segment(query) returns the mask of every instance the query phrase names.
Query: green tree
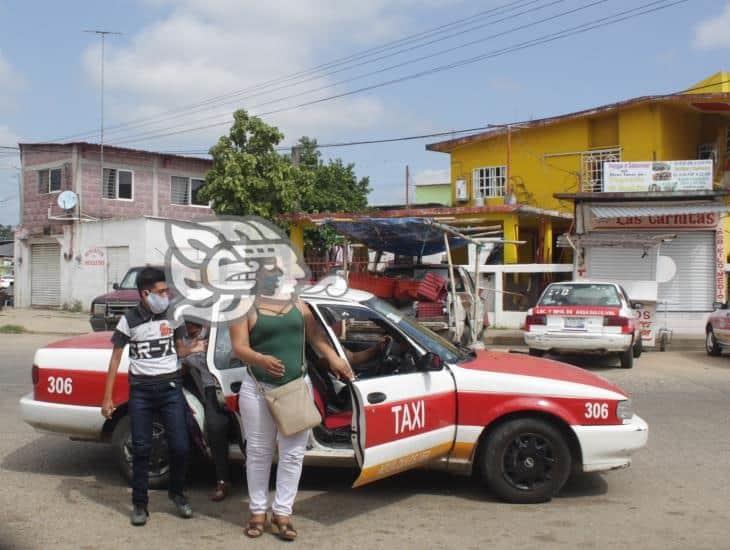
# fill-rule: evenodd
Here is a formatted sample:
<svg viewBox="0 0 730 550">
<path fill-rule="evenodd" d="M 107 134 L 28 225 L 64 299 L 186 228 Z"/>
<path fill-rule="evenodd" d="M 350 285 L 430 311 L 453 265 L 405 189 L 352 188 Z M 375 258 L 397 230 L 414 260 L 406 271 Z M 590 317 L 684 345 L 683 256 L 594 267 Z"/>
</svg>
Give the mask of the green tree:
<svg viewBox="0 0 730 550">
<path fill-rule="evenodd" d="M 210 150 L 214 165 L 206 177 L 206 183 L 200 191 L 202 199 L 213 203 L 214 210 L 220 214 L 243 215 L 256 215 L 276 221 L 279 215 L 300 210 L 303 197 L 308 194 L 312 184 L 312 176 L 309 172 L 297 169 L 290 160 L 277 152 L 276 147 L 282 140 L 284 136 L 277 128 L 269 125 L 257 117 L 249 116 L 245 110 L 237 110 L 234 114 L 234 123 L 227 136 L 222 136 Z"/>
<path fill-rule="evenodd" d="M 310 174 L 314 184 L 307 188 L 303 194 L 301 206 L 305 212 L 359 212 L 367 209 L 367 196 L 371 190 L 368 176 L 358 179 L 355 173 L 355 167 L 353 163 L 346 164 L 340 159 L 330 159 L 327 163 L 323 162 L 316 140 L 305 136 L 299 140 L 299 168 L 304 172 Z"/>
<path fill-rule="evenodd" d="M 0 224 L 0 240 L 12 240 L 14 237 L 14 228 L 10 225 L 4 225 Z"/>
</svg>

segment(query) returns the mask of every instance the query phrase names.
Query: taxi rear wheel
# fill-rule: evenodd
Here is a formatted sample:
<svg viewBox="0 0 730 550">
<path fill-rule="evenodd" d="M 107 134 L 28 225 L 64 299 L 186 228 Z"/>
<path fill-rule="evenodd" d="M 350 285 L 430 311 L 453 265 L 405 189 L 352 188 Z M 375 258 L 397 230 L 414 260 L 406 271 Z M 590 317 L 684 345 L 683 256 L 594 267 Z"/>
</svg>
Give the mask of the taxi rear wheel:
<svg viewBox="0 0 730 550">
<path fill-rule="evenodd" d="M 634 350 L 633 345 L 619 355 L 621 368 L 628 369 L 633 368 L 634 364 Z"/>
<path fill-rule="evenodd" d="M 149 468 L 149 489 L 161 489 L 167 487 L 169 476 L 169 462 L 164 427 L 158 419 L 153 421 L 153 440 Z M 129 415 L 125 415 L 117 424 L 112 435 L 112 444 L 118 465 L 124 478 L 131 484 L 133 475 L 133 462 L 131 428 Z"/>
<path fill-rule="evenodd" d="M 555 426 L 539 418 L 521 418 L 506 422 L 495 430 L 486 441 L 486 447 L 481 456 L 481 464 L 482 474 L 488 486 L 497 497 L 508 502 L 525 504 L 546 502 L 559 492 L 567 480 L 571 470 L 572 457 L 565 436 Z"/>
</svg>

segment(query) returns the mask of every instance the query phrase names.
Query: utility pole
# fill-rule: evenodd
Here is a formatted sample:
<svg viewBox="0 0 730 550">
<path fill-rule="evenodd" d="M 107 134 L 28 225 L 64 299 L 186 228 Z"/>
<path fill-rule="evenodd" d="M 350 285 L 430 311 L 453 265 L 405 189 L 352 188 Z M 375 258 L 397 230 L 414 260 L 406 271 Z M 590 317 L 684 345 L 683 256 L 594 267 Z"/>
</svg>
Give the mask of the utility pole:
<svg viewBox="0 0 730 550">
<path fill-rule="evenodd" d="M 115 35 L 119 36 L 123 33 L 112 31 L 95 29 L 93 30 L 86 30 L 83 32 L 95 34 L 101 38 L 101 58 L 100 63 L 101 67 L 100 76 L 100 84 L 101 90 L 100 97 L 100 156 L 101 184 L 102 200 L 104 197 L 104 114 L 104 74 L 105 52 L 105 41 L 107 35 Z M 102 212 L 103 214 L 103 199 L 101 205 Z M 104 218 L 101 214 L 99 217 Z"/>
<path fill-rule="evenodd" d="M 410 207 L 409 190 L 409 178 L 410 180 L 409 171 L 409 167 L 410 166 L 406 165 L 405 176 L 405 201 L 406 207 Z"/>
</svg>

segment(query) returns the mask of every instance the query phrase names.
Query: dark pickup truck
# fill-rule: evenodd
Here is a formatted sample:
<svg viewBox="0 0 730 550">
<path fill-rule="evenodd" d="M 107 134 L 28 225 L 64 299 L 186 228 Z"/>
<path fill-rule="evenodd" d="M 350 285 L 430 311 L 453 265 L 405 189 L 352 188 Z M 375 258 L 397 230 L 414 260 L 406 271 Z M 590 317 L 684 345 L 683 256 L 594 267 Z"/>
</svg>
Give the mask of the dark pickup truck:
<svg viewBox="0 0 730 550">
<path fill-rule="evenodd" d="M 146 266 L 132 267 L 127 272 L 120 283 L 114 283 L 112 292 L 97 297 L 92 301 L 90 309 L 91 313 L 90 321 L 93 331 L 100 331 L 113 330 L 122 314 L 129 308 L 137 305 L 139 301 L 139 296 L 136 284 L 138 274 Z M 154 266 L 161 269 L 161 266 Z"/>
</svg>

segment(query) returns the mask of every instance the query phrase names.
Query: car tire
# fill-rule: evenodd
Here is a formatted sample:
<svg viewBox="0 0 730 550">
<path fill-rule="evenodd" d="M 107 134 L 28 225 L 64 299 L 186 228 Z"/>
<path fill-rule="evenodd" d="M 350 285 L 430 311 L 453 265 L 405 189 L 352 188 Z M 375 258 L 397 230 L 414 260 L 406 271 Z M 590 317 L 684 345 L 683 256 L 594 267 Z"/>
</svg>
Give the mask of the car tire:
<svg viewBox="0 0 730 550">
<path fill-rule="evenodd" d="M 529 355 L 535 357 L 542 357 L 545 355 L 545 351 L 533 348 L 529 348 Z"/>
<path fill-rule="evenodd" d="M 722 348 L 718 343 L 713 331 L 712 328 L 708 328 L 706 335 L 706 351 L 708 355 L 716 357 L 722 355 Z"/>
<path fill-rule="evenodd" d="M 628 369 L 633 368 L 634 360 L 634 346 L 630 346 L 628 349 L 620 354 L 620 364 L 621 368 Z"/>
<path fill-rule="evenodd" d="M 167 446 L 165 438 L 164 428 L 157 417 L 153 424 L 153 447 L 150 460 L 149 479 L 149 489 L 161 489 L 166 488 L 169 480 L 169 460 L 167 454 Z M 126 415 L 117 422 L 112 435 L 112 445 L 118 465 L 123 476 L 131 486 L 133 476 L 132 457 L 132 445 L 130 417 Z"/>
<path fill-rule="evenodd" d="M 633 348 L 633 357 L 636 359 L 640 358 L 643 352 L 643 341 L 641 337 L 639 337 L 636 342 Z"/>
<path fill-rule="evenodd" d="M 521 418 L 506 422 L 497 428 L 486 441 L 484 451 L 480 456 L 481 464 L 481 472 L 488 487 L 499 499 L 513 503 L 528 504 L 546 502 L 559 492 L 569 477 L 572 459 L 569 447 L 565 437 L 555 426 L 544 420 L 536 418 Z"/>
</svg>

